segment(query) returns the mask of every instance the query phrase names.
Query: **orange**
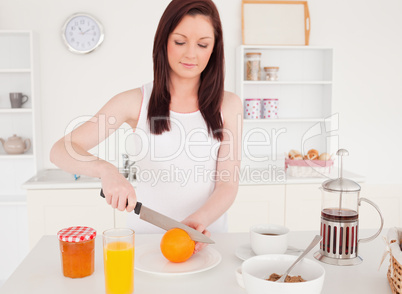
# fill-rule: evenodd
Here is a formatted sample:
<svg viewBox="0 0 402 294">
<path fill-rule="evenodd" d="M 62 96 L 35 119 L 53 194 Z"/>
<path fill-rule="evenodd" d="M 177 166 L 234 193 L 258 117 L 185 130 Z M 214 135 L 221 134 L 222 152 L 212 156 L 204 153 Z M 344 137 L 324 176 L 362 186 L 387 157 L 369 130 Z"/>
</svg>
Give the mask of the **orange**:
<svg viewBox="0 0 402 294">
<path fill-rule="evenodd" d="M 187 232 L 181 229 L 177 228 L 173 228 L 166 232 L 162 238 L 160 245 L 161 251 L 165 258 L 172 262 L 178 263 L 183 262 L 190 258 L 194 251 L 195 243 L 190 237 Z"/>
</svg>

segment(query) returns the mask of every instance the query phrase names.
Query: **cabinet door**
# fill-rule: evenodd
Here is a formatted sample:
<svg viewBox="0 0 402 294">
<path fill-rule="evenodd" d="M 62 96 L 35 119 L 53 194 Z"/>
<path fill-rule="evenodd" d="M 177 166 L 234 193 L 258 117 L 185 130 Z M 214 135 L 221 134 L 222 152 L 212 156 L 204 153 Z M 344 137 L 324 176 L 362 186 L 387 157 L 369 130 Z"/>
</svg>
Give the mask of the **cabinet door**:
<svg viewBox="0 0 402 294">
<path fill-rule="evenodd" d="M 0 203 L 0 230 L 1 234 L 0 251 L 0 282 L 7 279 L 29 252 L 28 243 L 28 228 L 27 209 L 26 204 L 22 203 L 20 204 Z"/>
<path fill-rule="evenodd" d="M 100 237 L 103 231 L 114 227 L 114 213 L 112 208 L 106 204 L 104 199 L 99 196 L 99 189 L 69 189 L 67 190 L 29 190 L 27 194 L 30 248 L 32 248 L 43 235 L 55 235 L 61 229 L 72 226 L 88 226 L 94 228 Z"/>
<path fill-rule="evenodd" d="M 290 184 L 286 186 L 286 218 L 285 223 L 288 228 L 293 231 L 302 230 L 313 230 L 319 232 L 321 217 L 321 192 L 319 188 L 322 184 L 296 184 L 294 185 Z"/>
<path fill-rule="evenodd" d="M 250 227 L 255 224 L 264 223 L 279 224 L 284 225 L 285 199 L 285 185 L 244 185 L 239 186 L 239 190 L 235 201 L 228 212 L 229 232 L 248 232 Z"/>
</svg>

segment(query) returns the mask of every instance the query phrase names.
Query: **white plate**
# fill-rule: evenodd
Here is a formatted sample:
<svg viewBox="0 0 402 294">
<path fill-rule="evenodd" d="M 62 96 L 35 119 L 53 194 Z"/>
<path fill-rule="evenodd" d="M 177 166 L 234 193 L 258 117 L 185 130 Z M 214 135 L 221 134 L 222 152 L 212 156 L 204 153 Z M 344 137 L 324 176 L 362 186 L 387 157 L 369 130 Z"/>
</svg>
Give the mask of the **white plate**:
<svg viewBox="0 0 402 294">
<path fill-rule="evenodd" d="M 235 254 L 239 259 L 244 260 L 245 260 L 254 256 L 256 256 L 256 255 L 251 248 L 252 247 L 248 244 L 243 244 L 236 249 Z M 285 254 L 296 254 L 300 252 L 302 252 L 302 250 L 296 248 L 291 246 L 288 246 L 288 248 Z"/>
<path fill-rule="evenodd" d="M 209 246 L 199 252 L 186 261 L 181 263 L 174 263 L 167 260 L 162 254 L 159 245 L 143 245 L 135 248 L 135 269 L 149 273 L 165 275 L 183 275 L 196 273 L 208 270 L 216 266 L 220 263 L 222 258 L 219 252 L 213 248 Z"/>
</svg>

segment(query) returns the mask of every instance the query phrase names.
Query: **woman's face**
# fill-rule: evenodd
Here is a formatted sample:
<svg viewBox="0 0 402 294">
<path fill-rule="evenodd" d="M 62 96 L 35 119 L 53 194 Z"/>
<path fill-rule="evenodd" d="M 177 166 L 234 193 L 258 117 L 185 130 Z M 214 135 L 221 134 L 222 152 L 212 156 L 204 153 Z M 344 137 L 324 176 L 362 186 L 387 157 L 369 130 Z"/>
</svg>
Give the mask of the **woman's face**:
<svg viewBox="0 0 402 294">
<path fill-rule="evenodd" d="M 167 49 L 168 59 L 171 71 L 171 75 L 176 75 L 182 78 L 199 78 L 202 72 L 207 65 L 214 46 L 214 31 L 210 18 L 203 15 L 186 15 L 170 35 L 168 39 Z"/>
</svg>

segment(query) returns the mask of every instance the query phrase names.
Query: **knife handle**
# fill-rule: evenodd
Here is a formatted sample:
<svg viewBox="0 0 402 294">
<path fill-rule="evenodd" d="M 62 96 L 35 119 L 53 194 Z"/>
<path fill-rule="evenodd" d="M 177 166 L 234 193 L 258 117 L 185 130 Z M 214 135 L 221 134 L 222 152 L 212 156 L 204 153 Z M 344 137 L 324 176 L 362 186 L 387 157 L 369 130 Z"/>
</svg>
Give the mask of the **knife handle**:
<svg viewBox="0 0 402 294">
<path fill-rule="evenodd" d="M 142 203 L 137 201 L 136 205 L 134 209 L 135 214 L 139 215 L 141 210 Z M 103 192 L 103 189 L 101 189 L 100 192 L 100 196 L 104 198 L 105 198 L 105 196 Z M 128 201 L 127 200 L 126 206 L 128 205 Z"/>
</svg>

